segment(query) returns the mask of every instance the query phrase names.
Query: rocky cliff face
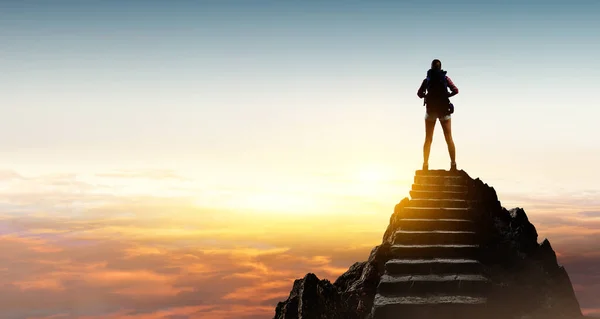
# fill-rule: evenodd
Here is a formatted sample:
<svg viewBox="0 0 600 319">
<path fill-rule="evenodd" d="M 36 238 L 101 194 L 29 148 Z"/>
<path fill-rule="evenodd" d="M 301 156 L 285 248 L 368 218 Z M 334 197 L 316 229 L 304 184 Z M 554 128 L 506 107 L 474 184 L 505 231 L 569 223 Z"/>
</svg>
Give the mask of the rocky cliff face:
<svg viewBox="0 0 600 319">
<path fill-rule="evenodd" d="M 367 317 L 371 311 L 375 294 L 380 277 L 383 272 L 385 261 L 391 258 L 389 254 L 390 244 L 384 244 L 373 248 L 368 260 L 363 262 L 358 262 L 353 265 L 332 284 L 327 280 L 319 280 L 314 274 L 310 273 L 303 278 L 295 281 L 290 295 L 286 301 L 277 304 L 275 318 L 280 319 L 361 319 Z"/>
<path fill-rule="evenodd" d="M 508 210 L 502 207 L 493 188 L 478 179 L 472 179 L 463 171 L 452 173 L 444 171 L 417 172 L 411 193 L 412 199 L 406 198 L 396 205 L 381 244 L 373 249 L 367 261 L 355 263 L 332 284 L 327 280 L 319 280 L 313 273 L 295 281 L 288 299 L 277 304 L 274 319 L 362 319 L 431 317 L 434 308 L 449 316 L 459 317 L 454 306 L 460 304 L 460 310 L 471 318 L 525 318 L 536 319 L 581 318 L 581 312 L 566 270 L 557 263 L 556 256 L 547 238 L 539 244 L 536 229 L 529 221 L 523 209 L 517 208 Z M 464 304 L 473 304 L 479 307 L 469 308 Z"/>
</svg>

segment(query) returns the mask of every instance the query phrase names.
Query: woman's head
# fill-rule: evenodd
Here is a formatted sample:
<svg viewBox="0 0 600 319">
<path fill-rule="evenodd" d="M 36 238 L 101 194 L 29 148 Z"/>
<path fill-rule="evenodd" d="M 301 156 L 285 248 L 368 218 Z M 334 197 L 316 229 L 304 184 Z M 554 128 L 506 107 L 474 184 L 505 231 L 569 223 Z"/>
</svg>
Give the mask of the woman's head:
<svg viewBox="0 0 600 319">
<path fill-rule="evenodd" d="M 434 59 L 431 63 L 431 69 L 436 70 L 441 70 L 441 61 L 437 59 Z"/>
</svg>

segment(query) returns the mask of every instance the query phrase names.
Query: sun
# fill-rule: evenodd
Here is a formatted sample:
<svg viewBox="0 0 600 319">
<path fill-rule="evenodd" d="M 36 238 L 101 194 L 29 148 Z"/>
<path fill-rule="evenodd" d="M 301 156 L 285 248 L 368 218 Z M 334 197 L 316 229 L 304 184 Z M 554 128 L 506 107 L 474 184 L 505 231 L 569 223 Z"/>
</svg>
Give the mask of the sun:
<svg viewBox="0 0 600 319">
<path fill-rule="evenodd" d="M 385 175 L 383 171 L 381 169 L 373 168 L 369 168 L 361 170 L 360 170 L 357 175 L 357 181 L 363 183 L 377 183 L 382 181 L 385 179 Z"/>
<path fill-rule="evenodd" d="M 352 182 L 353 184 L 353 189 L 356 195 L 367 196 L 371 196 L 376 194 L 381 191 L 382 186 L 389 177 L 389 174 L 385 168 L 377 166 L 367 166 L 360 169 L 356 172 Z"/>
</svg>

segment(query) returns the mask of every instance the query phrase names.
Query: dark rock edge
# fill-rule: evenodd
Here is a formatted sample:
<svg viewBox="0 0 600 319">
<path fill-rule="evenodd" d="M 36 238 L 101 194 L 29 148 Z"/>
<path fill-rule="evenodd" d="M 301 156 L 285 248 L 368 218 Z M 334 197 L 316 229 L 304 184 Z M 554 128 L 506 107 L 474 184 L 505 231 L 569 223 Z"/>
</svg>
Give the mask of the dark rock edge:
<svg viewBox="0 0 600 319">
<path fill-rule="evenodd" d="M 556 255 L 547 238 L 541 244 L 537 242 L 538 235 L 534 225 L 530 223 L 525 212 L 522 208 L 507 209 L 501 206 L 494 188 L 482 182 L 479 178 L 473 179 L 462 170 L 457 173 L 466 176 L 470 200 L 478 200 L 475 207 L 480 213 L 480 232 L 484 235 L 480 258 L 493 285 L 489 303 L 490 315 L 485 317 L 542 319 L 583 318 L 580 308 L 567 272 L 557 261 Z M 399 221 L 402 217 L 403 209 L 410 200 L 406 197 L 396 205 L 380 245 L 373 248 L 367 261 L 355 263 L 332 284 L 329 280 L 319 280 L 314 273 L 307 274 L 304 278 L 295 280 L 288 299 L 277 304 L 274 319 L 370 319 L 374 299 L 380 278 L 383 274 L 385 263 L 392 258 L 390 251 L 393 235 L 399 227 Z"/>
</svg>

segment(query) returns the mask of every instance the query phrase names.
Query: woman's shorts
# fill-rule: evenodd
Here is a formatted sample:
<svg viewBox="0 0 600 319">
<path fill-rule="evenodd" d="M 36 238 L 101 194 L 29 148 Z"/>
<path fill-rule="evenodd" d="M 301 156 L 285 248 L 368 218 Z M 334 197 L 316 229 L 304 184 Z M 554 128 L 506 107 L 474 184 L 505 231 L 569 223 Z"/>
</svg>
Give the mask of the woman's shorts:
<svg viewBox="0 0 600 319">
<path fill-rule="evenodd" d="M 425 119 L 426 121 L 435 122 L 437 118 L 438 119 L 442 122 L 446 121 L 452 118 L 450 114 L 446 115 L 444 115 L 438 114 L 434 112 L 428 113 L 426 111 L 425 117 Z"/>
</svg>

